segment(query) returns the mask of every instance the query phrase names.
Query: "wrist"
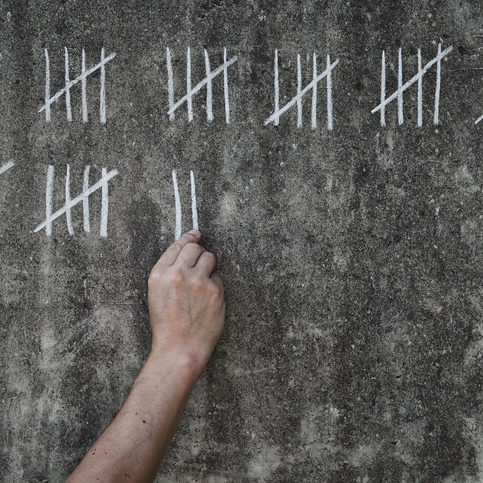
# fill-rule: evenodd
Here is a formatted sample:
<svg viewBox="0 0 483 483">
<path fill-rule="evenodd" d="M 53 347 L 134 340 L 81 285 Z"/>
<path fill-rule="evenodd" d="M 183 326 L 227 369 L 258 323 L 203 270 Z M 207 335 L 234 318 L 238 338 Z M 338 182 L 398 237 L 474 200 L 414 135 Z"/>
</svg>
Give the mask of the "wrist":
<svg viewBox="0 0 483 483">
<path fill-rule="evenodd" d="M 163 372 L 167 371 L 171 374 L 175 374 L 183 380 L 189 383 L 194 383 L 198 378 L 204 367 L 197 358 L 181 350 L 177 350 L 172 348 L 167 348 L 157 345 L 153 345 L 145 364 L 155 372 L 159 371 Z"/>
</svg>

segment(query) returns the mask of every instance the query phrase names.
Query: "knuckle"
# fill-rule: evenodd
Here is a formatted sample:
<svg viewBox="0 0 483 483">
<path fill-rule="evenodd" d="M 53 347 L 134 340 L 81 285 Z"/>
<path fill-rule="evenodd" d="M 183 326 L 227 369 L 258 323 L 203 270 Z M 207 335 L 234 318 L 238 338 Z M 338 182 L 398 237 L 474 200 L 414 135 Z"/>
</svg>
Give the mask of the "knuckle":
<svg viewBox="0 0 483 483">
<path fill-rule="evenodd" d="M 170 276 L 170 281 L 173 286 L 178 287 L 184 284 L 185 279 L 183 271 L 179 268 L 176 268 L 171 271 Z"/>
<path fill-rule="evenodd" d="M 206 281 L 204 277 L 198 274 L 195 274 L 191 279 L 191 283 L 192 287 L 196 290 L 203 290 L 206 284 Z"/>
<path fill-rule="evenodd" d="M 161 280 L 161 273 L 156 269 L 152 269 L 149 275 L 148 280 L 148 287 L 151 286 L 155 286 L 159 284 Z"/>
<path fill-rule="evenodd" d="M 221 289 L 219 285 L 213 282 L 211 282 L 207 288 L 208 292 L 210 296 L 216 298 L 220 296 L 221 294 Z"/>
<path fill-rule="evenodd" d="M 212 252 L 206 251 L 204 256 L 208 258 L 208 259 L 212 261 L 216 261 L 216 257 Z"/>
<path fill-rule="evenodd" d="M 187 252 L 189 253 L 193 253 L 198 252 L 201 248 L 197 243 L 193 242 L 189 242 L 183 246 L 182 251 L 182 252 L 186 254 Z"/>
<path fill-rule="evenodd" d="M 187 246 L 190 251 L 194 254 L 202 252 L 204 249 L 199 245 L 195 243 L 189 243 Z"/>
</svg>

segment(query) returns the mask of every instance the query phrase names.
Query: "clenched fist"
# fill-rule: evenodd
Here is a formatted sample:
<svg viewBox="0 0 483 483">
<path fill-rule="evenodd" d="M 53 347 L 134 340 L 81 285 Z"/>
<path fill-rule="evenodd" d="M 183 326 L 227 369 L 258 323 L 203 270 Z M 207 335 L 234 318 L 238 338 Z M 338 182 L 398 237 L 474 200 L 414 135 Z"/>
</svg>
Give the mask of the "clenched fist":
<svg viewBox="0 0 483 483">
<path fill-rule="evenodd" d="M 223 330 L 225 314 L 225 306 L 222 281 L 218 275 L 213 273 L 216 260 L 214 255 L 206 250 L 198 244 L 202 234 L 196 230 L 191 230 L 176 241 L 165 251 L 150 273 L 148 281 L 148 301 L 152 334 L 152 353 L 169 353 L 175 358 L 186 362 L 193 370 L 197 378 L 205 366 Z"/>
</svg>

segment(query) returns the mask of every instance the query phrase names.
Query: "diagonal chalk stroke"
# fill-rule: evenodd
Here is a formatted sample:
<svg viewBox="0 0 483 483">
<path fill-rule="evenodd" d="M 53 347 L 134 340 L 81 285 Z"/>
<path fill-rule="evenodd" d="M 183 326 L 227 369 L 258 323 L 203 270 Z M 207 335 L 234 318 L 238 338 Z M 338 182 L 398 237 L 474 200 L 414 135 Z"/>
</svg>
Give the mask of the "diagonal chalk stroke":
<svg viewBox="0 0 483 483">
<path fill-rule="evenodd" d="M 475 122 L 474 124 L 476 125 L 477 124 L 483 120 L 483 115 L 481 115 Z"/>
<path fill-rule="evenodd" d="M 400 86 L 398 84 L 398 89 L 392 94 L 388 97 L 383 100 L 379 105 L 372 109 L 371 114 L 379 111 L 395 99 L 398 98 L 398 105 L 401 104 L 401 110 L 402 108 L 402 93 L 421 78 L 434 64 L 438 63 L 447 55 L 453 50 L 453 46 L 450 46 L 443 51 L 438 53 L 438 55 L 430 61 L 420 70 L 418 68 L 418 73 L 415 75 L 408 81 Z M 402 76 L 402 61 L 400 61 L 400 66 L 398 70 L 398 81 Z M 381 75 L 381 83 L 383 78 Z M 384 83 L 385 81 L 385 75 L 384 77 Z"/>
<path fill-rule="evenodd" d="M 101 62 L 83 72 L 79 76 L 72 80 L 66 82 L 66 86 L 50 97 L 50 69 L 46 67 L 46 101 L 37 112 L 41 112 L 45 110 L 50 114 L 50 105 L 63 95 L 73 86 L 80 82 L 94 72 L 100 69 L 103 69 L 108 62 L 116 57 L 116 53 L 113 53 L 108 56 L 104 58 L 101 58 Z M 49 61 L 47 49 L 45 49 L 46 61 L 46 66 L 48 65 Z M 68 62 L 68 58 L 67 57 L 66 66 Z"/>
<path fill-rule="evenodd" d="M 115 169 L 108 172 L 104 169 L 100 180 L 79 195 L 74 198 L 70 199 L 70 194 L 66 185 L 66 204 L 61 208 L 51 215 L 52 207 L 53 177 L 54 172 L 54 167 L 49 165 L 48 171 L 46 195 L 46 219 L 33 230 L 37 232 L 45 227 L 48 236 L 51 232 L 52 222 L 56 219 L 64 214 L 70 213 L 71 208 L 79 203 L 84 203 L 84 199 L 100 188 L 104 188 L 104 185 L 111 179 L 118 174 L 118 170 Z M 105 236 L 102 232 L 102 227 L 105 225 L 101 225 L 101 236 Z M 68 176 L 66 176 L 66 184 L 67 186 Z M 107 192 L 103 195 L 106 196 Z"/>
<path fill-rule="evenodd" d="M 2 174 L 15 165 L 15 163 L 11 160 L 4 164 L 5 165 L 0 166 L 0 174 Z"/>
</svg>

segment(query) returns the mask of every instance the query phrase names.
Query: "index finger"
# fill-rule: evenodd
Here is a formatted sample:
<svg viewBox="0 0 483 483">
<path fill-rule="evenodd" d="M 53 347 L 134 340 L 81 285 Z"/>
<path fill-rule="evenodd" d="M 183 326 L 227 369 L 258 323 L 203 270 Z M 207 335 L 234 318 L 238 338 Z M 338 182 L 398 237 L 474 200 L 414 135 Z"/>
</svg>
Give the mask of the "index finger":
<svg viewBox="0 0 483 483">
<path fill-rule="evenodd" d="M 156 264 L 169 265 L 174 264 L 179 254 L 183 248 L 185 246 L 189 243 L 197 243 L 201 238 L 201 233 L 197 230 L 191 230 L 188 232 L 183 234 L 181 237 L 168 247 Z"/>
</svg>

